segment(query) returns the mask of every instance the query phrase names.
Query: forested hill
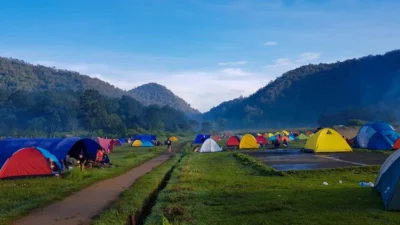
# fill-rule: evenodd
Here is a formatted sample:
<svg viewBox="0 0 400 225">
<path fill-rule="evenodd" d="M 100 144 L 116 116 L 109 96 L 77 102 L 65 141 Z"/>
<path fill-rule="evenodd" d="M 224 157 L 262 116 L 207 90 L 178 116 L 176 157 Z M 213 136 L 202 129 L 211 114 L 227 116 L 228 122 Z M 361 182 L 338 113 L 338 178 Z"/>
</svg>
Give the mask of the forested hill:
<svg viewBox="0 0 400 225">
<path fill-rule="evenodd" d="M 384 120 L 395 123 L 399 118 L 400 98 L 400 50 L 395 50 L 384 55 L 370 56 L 329 64 L 307 65 L 286 73 L 247 98 L 223 103 L 203 115 L 205 120 L 215 120 L 223 119 L 227 122 L 226 126 L 232 128 L 255 127 L 305 126 L 316 125 L 325 125 L 342 124 L 351 119 L 374 120 Z"/>
<path fill-rule="evenodd" d="M 101 94 L 110 97 L 121 97 L 127 95 L 135 98 L 145 105 L 154 104 L 161 106 L 168 105 L 173 108 L 188 114 L 198 113 L 198 111 L 193 109 L 182 99 L 176 96 L 165 88 L 143 88 L 138 91 L 127 92 L 99 79 L 80 74 L 72 71 L 47 67 L 39 65 L 33 65 L 20 60 L 0 57 L 0 90 L 9 91 L 13 92 L 18 90 L 30 92 L 43 91 L 65 91 L 82 92 L 89 89 L 97 90 Z M 148 87 L 154 87 L 156 84 L 149 84 Z M 156 96 L 152 98 L 149 96 Z M 143 87 L 147 87 L 145 84 Z M 146 92 L 148 90 L 151 92 Z"/>
<path fill-rule="evenodd" d="M 171 91 L 164 86 L 160 85 L 156 83 L 150 83 L 139 86 L 127 92 L 140 101 L 146 105 L 157 104 L 161 102 L 165 105 L 168 105 L 188 114 L 201 114 L 198 110 L 193 109 L 190 105 L 181 98 L 177 96 Z"/>
</svg>

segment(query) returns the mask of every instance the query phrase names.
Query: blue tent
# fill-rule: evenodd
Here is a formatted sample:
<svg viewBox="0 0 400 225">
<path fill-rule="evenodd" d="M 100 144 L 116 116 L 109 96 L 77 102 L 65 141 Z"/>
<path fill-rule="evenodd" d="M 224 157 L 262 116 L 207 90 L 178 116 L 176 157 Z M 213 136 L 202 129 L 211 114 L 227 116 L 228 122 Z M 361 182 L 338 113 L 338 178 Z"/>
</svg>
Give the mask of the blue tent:
<svg viewBox="0 0 400 225">
<path fill-rule="evenodd" d="M 381 122 L 379 123 L 368 123 L 361 127 L 356 137 L 356 141 L 354 147 L 357 148 L 364 148 L 374 150 L 392 150 L 394 143 L 400 138 L 400 134 L 390 125 L 387 123 Z"/>
<path fill-rule="evenodd" d="M 208 135 L 198 134 L 195 139 L 194 142 L 194 144 L 203 144 L 203 143 L 206 139 L 210 138 L 210 135 Z"/>
<path fill-rule="evenodd" d="M 276 141 L 277 140 L 276 136 L 272 136 L 268 138 L 268 141 Z"/>
<path fill-rule="evenodd" d="M 288 137 L 290 141 L 294 141 L 296 138 L 292 133 L 291 134 L 290 133 Z"/>
<path fill-rule="evenodd" d="M 152 142 L 145 140 L 143 141 L 142 142 L 142 147 L 153 147 L 154 145 L 153 146 Z"/>
<path fill-rule="evenodd" d="M 49 152 L 57 158 L 60 162 L 64 160 L 67 154 L 69 154 L 73 157 L 77 157 L 82 150 L 85 157 L 89 159 L 94 160 L 96 156 L 97 150 L 102 147 L 94 140 L 85 138 L 83 139 L 76 137 L 69 138 L 46 138 L 26 139 L 28 138 L 20 139 L 17 138 L 13 139 L 0 140 L 0 166 L 2 166 L 9 157 L 15 152 L 22 148 L 29 147 L 43 148 Z"/>
<path fill-rule="evenodd" d="M 37 148 L 42 154 L 46 159 L 50 159 L 57 165 L 59 169 L 62 169 L 62 164 L 60 162 L 55 156 L 45 149 L 38 147 Z"/>
<path fill-rule="evenodd" d="M 120 138 L 119 140 L 122 146 L 126 141 L 125 140 L 125 139 L 126 138 Z"/>
<path fill-rule="evenodd" d="M 157 140 L 156 135 L 135 135 L 133 139 L 133 141 L 138 140 L 143 141 L 147 140 L 145 141 L 150 141 L 150 142 L 154 140 L 154 141 Z"/>
<path fill-rule="evenodd" d="M 389 156 L 383 164 L 381 168 L 380 172 L 375 183 L 375 187 L 378 193 L 380 193 L 382 199 L 387 210 L 400 210 L 400 150 L 398 150 Z"/>
</svg>

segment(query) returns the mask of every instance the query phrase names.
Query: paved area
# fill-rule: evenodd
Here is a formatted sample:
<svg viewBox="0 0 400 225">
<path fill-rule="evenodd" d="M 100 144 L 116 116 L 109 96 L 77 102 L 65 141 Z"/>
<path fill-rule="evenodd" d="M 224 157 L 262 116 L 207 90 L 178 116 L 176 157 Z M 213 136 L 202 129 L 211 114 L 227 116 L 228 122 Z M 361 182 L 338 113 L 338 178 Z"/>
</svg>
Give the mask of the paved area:
<svg viewBox="0 0 400 225">
<path fill-rule="evenodd" d="M 308 170 L 330 168 L 373 165 L 382 165 L 383 163 L 389 155 L 385 154 L 361 152 L 339 153 L 328 153 L 322 154 L 304 153 L 299 150 L 275 150 L 273 151 L 262 151 L 248 152 L 246 153 L 261 160 L 263 163 L 281 171 L 298 170 Z"/>
</svg>

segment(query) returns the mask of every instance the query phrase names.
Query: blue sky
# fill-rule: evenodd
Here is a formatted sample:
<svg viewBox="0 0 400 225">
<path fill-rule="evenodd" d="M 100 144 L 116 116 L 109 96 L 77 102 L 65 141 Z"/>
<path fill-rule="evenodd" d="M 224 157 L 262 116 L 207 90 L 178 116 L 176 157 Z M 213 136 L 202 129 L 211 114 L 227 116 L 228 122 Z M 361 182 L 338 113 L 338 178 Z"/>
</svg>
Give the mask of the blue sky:
<svg viewBox="0 0 400 225">
<path fill-rule="evenodd" d="M 214 0 L 59 0 L 21 0 L 2 2 L 0 9 L 0 55 L 22 59 L 32 63 L 73 70 L 102 79 L 116 86 L 126 90 L 148 82 L 157 82 L 166 86 L 199 110 L 206 111 L 221 102 L 241 96 L 247 96 L 288 70 L 310 63 L 333 62 L 373 54 L 380 54 L 399 48 L 400 42 L 400 2 L 395 0 L 244 0 L 238 1 Z"/>
</svg>

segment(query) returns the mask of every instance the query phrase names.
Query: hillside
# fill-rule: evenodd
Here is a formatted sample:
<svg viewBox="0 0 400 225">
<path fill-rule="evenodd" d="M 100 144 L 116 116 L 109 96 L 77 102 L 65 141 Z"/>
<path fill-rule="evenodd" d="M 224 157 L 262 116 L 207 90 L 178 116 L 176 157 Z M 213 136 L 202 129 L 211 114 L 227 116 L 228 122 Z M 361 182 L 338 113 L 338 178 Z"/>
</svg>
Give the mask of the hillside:
<svg viewBox="0 0 400 225">
<path fill-rule="evenodd" d="M 173 108 L 181 111 L 187 114 L 195 114 L 199 112 L 193 108 L 182 99 L 176 96 L 170 91 L 164 87 L 159 85 L 153 84 L 144 85 L 128 92 L 127 92 L 99 79 L 80 74 L 76 72 L 54 68 L 47 67 L 39 65 L 33 65 L 20 60 L 0 57 L 0 90 L 9 91 L 13 92 L 18 90 L 30 92 L 45 91 L 62 91 L 83 92 L 89 89 L 97 90 L 101 94 L 110 97 L 116 97 L 120 98 L 124 95 L 128 95 L 135 98 L 145 105 L 154 104 L 161 106 L 168 105 Z"/>
<path fill-rule="evenodd" d="M 341 123 L 345 123 L 348 119 L 383 120 L 394 122 L 398 120 L 400 93 L 400 51 L 396 50 L 382 55 L 364 57 L 330 64 L 306 65 L 294 70 L 287 72 L 273 82 L 262 88 L 252 95 L 240 101 L 229 102 L 229 106 L 225 103 L 213 108 L 208 112 L 204 114 L 204 119 L 215 120 L 222 118 L 227 119 L 227 126 L 232 128 L 247 127 L 266 127 L 299 126 L 330 125 Z"/>
<path fill-rule="evenodd" d="M 177 96 L 171 91 L 164 86 L 160 85 L 156 83 L 149 83 L 140 86 L 128 91 L 129 94 L 140 101 L 144 104 L 147 105 L 163 103 L 163 105 L 168 105 L 176 109 L 189 114 L 199 114 L 200 112 L 194 109 L 186 102 L 181 98 Z"/>
</svg>

